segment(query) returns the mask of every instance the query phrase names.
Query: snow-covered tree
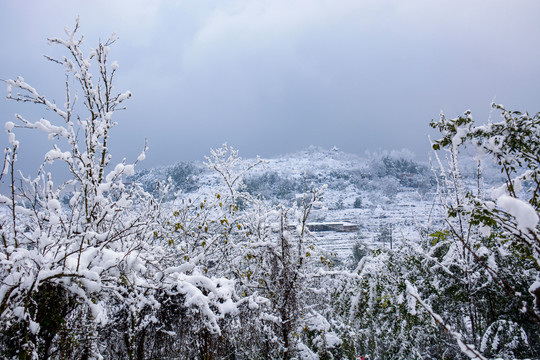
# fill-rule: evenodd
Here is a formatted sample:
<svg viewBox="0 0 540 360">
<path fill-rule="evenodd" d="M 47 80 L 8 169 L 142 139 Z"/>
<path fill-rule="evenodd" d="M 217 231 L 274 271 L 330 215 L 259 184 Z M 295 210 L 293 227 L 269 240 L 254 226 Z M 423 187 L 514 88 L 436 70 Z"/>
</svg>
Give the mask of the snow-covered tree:
<svg viewBox="0 0 540 360">
<path fill-rule="evenodd" d="M 125 178 L 133 174 L 135 165 L 144 159 L 146 147 L 134 163 L 123 160 L 113 165 L 109 150 L 111 129 L 115 126 L 114 115 L 131 96 L 131 92 L 116 93 L 112 84 L 120 65 L 109 59 L 110 46 L 117 40 L 114 35 L 85 55 L 83 51 L 83 37 L 78 35 L 79 25 L 78 19 L 73 31 L 66 29 L 66 38 L 50 38 L 49 43 L 64 47 L 68 54 L 60 58 L 47 58 L 63 67 L 67 74 L 65 103 L 61 106 L 30 85 L 21 77 L 7 81 L 8 99 L 43 106 L 53 118 L 33 121 L 17 114 L 16 121 L 6 123 L 10 146 L 7 150 L 3 176 L 9 176 L 10 196 L 1 195 L 2 211 L 0 217 L 0 354 L 6 358 L 69 358 L 74 359 L 121 358 L 140 359 L 165 356 L 159 341 L 166 337 L 181 343 L 183 334 L 169 331 L 165 323 L 172 313 L 193 321 L 187 325 L 190 329 L 216 334 L 222 332 L 218 320 L 237 310 L 234 300 L 234 283 L 224 278 L 212 278 L 190 270 L 191 263 L 185 259 L 179 262 L 170 245 L 163 226 L 162 205 L 158 197 L 149 195 L 136 183 L 126 183 Z M 28 177 L 17 173 L 17 157 L 19 145 L 15 135 L 20 127 L 44 132 L 53 143 L 35 177 Z M 68 180 L 59 182 L 50 170 L 50 163 L 63 163 L 71 174 Z"/>
<path fill-rule="evenodd" d="M 318 334 L 320 345 L 311 341 L 308 347 L 303 341 L 304 332 L 320 327 L 321 316 L 317 314 L 316 290 L 320 285 L 321 279 L 317 274 L 318 268 L 328 266 L 329 262 L 318 254 L 314 238 L 310 236 L 306 225 L 312 207 L 321 202 L 323 189 L 315 189 L 305 194 L 300 207 L 289 208 L 284 205 L 274 205 L 247 192 L 243 183 L 243 177 L 247 171 L 259 164 L 260 160 L 250 163 L 243 161 L 236 150 L 225 145 L 212 151 L 206 162 L 208 168 L 218 173 L 219 182 L 211 194 L 198 194 L 198 198 L 192 198 L 192 194 L 187 194 L 177 203 L 170 221 L 171 241 L 181 256 L 191 259 L 193 264 L 209 276 L 224 276 L 235 280 L 236 293 L 240 295 L 239 303 L 248 305 L 239 309 L 236 320 L 223 325 L 235 339 L 232 346 L 237 356 L 265 356 L 291 358 L 299 354 L 316 352 L 324 347 L 322 341 L 326 336 L 333 340 L 327 347 L 334 347 L 338 338 L 325 328 Z M 235 321 L 240 327 L 233 325 Z"/>
<path fill-rule="evenodd" d="M 431 124 L 441 132 L 442 138 L 433 143 L 434 150 L 445 150 L 448 165 L 444 167 L 442 159 L 437 155 L 439 195 L 447 215 L 444 228 L 432 234 L 423 260 L 431 269 L 433 287 L 409 286 L 408 294 L 418 300 L 437 322 L 454 335 L 456 345 L 470 358 L 498 357 L 511 358 L 538 356 L 539 316 L 537 307 L 539 236 L 538 222 L 540 181 L 540 115 L 531 116 L 508 110 L 499 105 L 493 105 L 494 109 L 501 112 L 503 121 L 476 126 L 468 110 L 464 116 L 450 120 L 442 115 L 440 120 Z M 488 191 L 483 186 L 480 165 L 476 184 L 468 182 L 463 178 L 459 164 L 459 153 L 466 145 L 475 149 L 477 158 L 487 161 L 493 159 L 506 179 L 505 183 Z"/>
</svg>

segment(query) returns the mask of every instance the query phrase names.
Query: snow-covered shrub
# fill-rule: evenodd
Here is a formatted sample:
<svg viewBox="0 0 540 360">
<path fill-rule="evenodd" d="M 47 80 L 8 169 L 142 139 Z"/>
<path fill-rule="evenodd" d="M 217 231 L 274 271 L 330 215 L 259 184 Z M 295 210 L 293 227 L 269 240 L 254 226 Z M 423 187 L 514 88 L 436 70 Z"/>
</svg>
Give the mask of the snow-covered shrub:
<svg viewBox="0 0 540 360">
<path fill-rule="evenodd" d="M 111 128 L 115 127 L 114 110 L 124 109 L 124 102 L 131 97 L 131 92 L 114 93 L 113 82 L 120 65 L 115 61 L 109 62 L 110 47 L 117 39 L 113 36 L 84 55 L 82 48 L 84 37 L 78 37 L 79 23 L 78 19 L 74 31 L 66 30 L 67 39 L 51 38 L 48 42 L 64 47 L 69 55 L 51 61 L 62 66 L 67 73 L 65 105 L 60 106 L 27 83 L 22 77 L 7 81 L 8 99 L 42 105 L 57 119 L 32 121 L 16 114 L 17 122 L 6 123 L 10 146 L 6 154 L 6 165 L 2 175 L 9 176 L 10 196 L 0 196 L 2 207 L 0 220 L 0 357 L 81 359 L 108 358 L 151 358 L 161 344 L 159 335 L 167 334 L 173 344 L 182 340 L 174 325 L 178 318 L 168 321 L 172 305 L 179 314 L 180 322 L 192 332 L 221 334 L 220 320 L 236 311 L 234 281 L 222 278 L 211 278 L 193 270 L 193 264 L 177 257 L 174 249 L 169 246 L 160 199 L 147 193 L 136 183 L 126 183 L 126 177 L 133 175 L 135 165 L 144 159 L 146 147 L 133 164 L 123 160 L 114 165 L 109 149 Z M 15 136 L 17 128 L 26 128 L 44 132 L 53 143 L 35 177 L 21 177 L 17 182 L 17 152 L 20 145 Z M 50 163 L 60 163 L 67 167 L 70 177 L 66 182 L 56 183 L 55 174 L 48 172 Z M 159 323 L 166 318 L 167 324 Z"/>
<path fill-rule="evenodd" d="M 479 359 L 494 358 L 536 358 L 539 350 L 540 318 L 539 244 L 540 152 L 540 113 L 534 116 L 505 110 L 502 106 L 493 105 L 502 115 L 502 121 L 479 126 L 474 124 L 469 112 L 460 118 L 449 120 L 443 117 L 431 125 L 441 131 L 441 138 L 433 143 L 434 150 L 445 150 L 447 165 L 437 156 L 438 167 L 435 172 L 440 203 L 446 214 L 444 226 L 430 224 L 428 236 L 424 230 L 419 244 L 406 242 L 397 250 L 377 250 L 370 256 L 363 256 L 355 272 L 354 287 L 342 286 L 342 292 L 336 294 L 335 308 L 342 317 L 342 323 L 355 334 L 351 337 L 359 342 L 360 351 L 376 359 L 425 358 Z M 485 188 L 480 165 L 475 181 L 462 175 L 458 159 L 460 150 L 466 146 L 477 150 L 477 158 L 494 159 L 506 181 L 490 190 Z M 388 170 L 407 168 L 406 162 L 393 162 L 388 160 L 379 162 L 381 175 L 389 176 Z"/>
<path fill-rule="evenodd" d="M 404 292 L 406 280 L 424 284 L 429 280 L 420 260 L 420 255 L 413 246 L 405 245 L 393 251 L 387 248 L 370 251 L 361 259 L 353 273 L 355 277 L 344 283 L 341 291 L 336 294 L 334 306 L 339 310 L 343 321 L 353 334 L 352 339 L 356 342 L 358 353 L 369 355 L 369 359 L 421 359 L 444 358 L 440 356 L 439 348 L 445 341 L 439 338 L 438 332 L 430 327 L 430 318 L 425 314 L 412 314 Z"/>
<path fill-rule="evenodd" d="M 503 121 L 476 126 L 469 111 L 461 117 L 449 120 L 442 116 L 438 122 L 431 123 L 433 127 L 439 129 L 444 136 L 433 144 L 434 150 L 447 149 L 451 155 L 451 163 L 454 167 L 451 174 L 451 181 L 456 183 L 460 176 L 457 164 L 458 150 L 467 145 L 474 147 L 479 155 L 490 156 L 496 163 L 506 178 L 505 183 L 492 189 L 490 193 L 482 190 L 463 192 L 465 202 L 461 204 L 447 203 L 450 218 L 460 219 L 465 218 L 477 227 L 480 233 L 493 239 L 493 246 L 502 251 L 511 251 L 534 262 L 536 270 L 540 270 L 540 229 L 539 225 L 540 199 L 540 119 L 540 113 L 533 116 L 516 111 L 506 110 L 503 106 L 493 104 L 494 109 L 501 112 Z M 527 311 L 534 321 L 540 325 L 540 290 L 536 293 L 537 286 L 531 286 L 531 292 L 535 297 L 535 303 L 525 303 Z M 498 268 L 491 269 L 491 264 L 485 264 L 497 280 Z M 478 249 L 468 249 L 478 256 Z M 503 289 L 513 291 L 506 284 Z"/>
<path fill-rule="evenodd" d="M 487 328 L 482 338 L 480 349 L 486 356 L 508 358 L 527 357 L 528 348 L 530 347 L 526 333 L 520 325 L 512 321 L 504 320 L 497 320 Z"/>
<path fill-rule="evenodd" d="M 196 206 L 198 215 L 186 217 L 196 220 L 197 225 L 189 227 L 200 229 L 210 238 L 199 245 L 199 251 L 204 251 L 205 255 L 200 258 L 209 274 L 227 276 L 236 280 L 238 294 L 242 294 L 242 301 L 248 302 L 248 308 L 239 313 L 240 318 L 245 318 L 251 329 L 250 339 L 236 335 L 236 346 L 251 347 L 250 357 L 292 358 L 300 354 L 305 347 L 300 336 L 303 332 L 305 319 L 309 317 L 319 304 L 310 289 L 317 289 L 321 280 L 315 275 L 320 266 L 327 267 L 328 261 L 322 256 L 318 255 L 319 251 L 306 226 L 312 208 L 320 204 L 325 187 L 307 191 L 303 196 L 298 207 L 289 208 L 281 204 L 275 205 L 245 191 L 243 178 L 247 171 L 258 164 L 260 160 L 250 164 L 242 161 L 236 150 L 225 146 L 211 152 L 211 156 L 207 158 L 207 166 L 220 174 L 222 187 L 217 187 L 212 199 L 203 200 L 203 205 Z M 236 205 L 241 198 L 244 207 L 241 211 Z"/>
<path fill-rule="evenodd" d="M 432 285 L 408 287 L 407 293 L 418 300 L 439 326 L 453 335 L 455 341 L 453 347 L 461 349 L 463 358 L 484 358 L 477 349 L 485 350 L 485 355 L 502 356 L 536 357 L 540 347 L 540 342 L 533 340 L 527 343 L 526 339 L 539 339 L 540 327 L 538 278 L 540 267 L 539 209 L 540 185 L 540 114 L 532 116 L 505 109 L 499 105 L 493 105 L 494 110 L 501 112 L 502 121 L 477 126 L 468 110 L 462 117 L 448 120 L 442 114 L 440 120 L 431 124 L 441 132 L 441 138 L 433 143 L 434 150 L 445 150 L 447 166 L 436 153 L 438 194 L 446 216 L 444 227 L 430 235 L 431 240 L 427 241 L 423 261 L 430 267 Z M 476 183 L 464 178 L 459 165 L 460 151 L 467 146 L 477 152 L 477 159 L 494 160 L 506 180 L 490 190 L 484 188 L 480 166 L 478 167 Z"/>
<path fill-rule="evenodd" d="M 148 248 L 155 220 L 151 210 L 156 204 L 136 186 L 126 186 L 123 182 L 124 177 L 132 174 L 136 163 L 130 164 L 123 161 L 112 167 L 108 146 L 110 130 L 115 124 L 113 119 L 114 111 L 124 106 L 124 102 L 131 97 L 131 92 L 113 93 L 112 81 L 118 68 L 117 62 L 108 62 L 109 46 L 117 40 L 114 36 L 90 51 L 86 57 L 81 49 L 82 39 L 76 39 L 78 23 L 73 31 L 66 30 L 67 39 L 51 38 L 48 42 L 66 47 L 70 57 L 49 60 L 61 64 L 80 90 L 70 89 L 71 82 L 66 81 L 66 102 L 62 108 L 19 77 L 15 80 L 7 80 L 8 99 L 42 105 L 58 120 L 41 119 L 34 122 L 16 114 L 18 123 L 6 122 L 11 148 L 7 153 L 11 180 L 11 198 L 2 197 L 2 203 L 10 210 L 2 215 L 2 232 L 1 271 L 3 280 L 0 292 L 0 323 L 6 331 L 19 326 L 18 343 L 13 351 L 33 357 L 57 352 L 98 356 L 99 352 L 95 334 L 97 327 L 107 321 L 106 297 L 124 287 L 122 281 L 129 283 L 140 283 L 146 269 L 143 260 L 134 254 L 144 253 Z M 45 161 L 35 178 L 23 177 L 19 186 L 15 180 L 17 150 L 19 145 L 14 131 L 18 126 L 45 132 L 50 140 L 59 139 L 45 155 Z M 56 162 L 65 163 L 72 178 L 59 185 L 54 183 L 55 176 L 47 171 L 47 165 Z M 100 75 L 94 78 L 91 74 L 92 62 Z M 61 339 L 64 336 L 77 338 L 77 344 Z M 77 108 L 84 107 L 86 114 L 78 117 Z M 144 151 L 138 158 L 144 158 Z"/>
</svg>

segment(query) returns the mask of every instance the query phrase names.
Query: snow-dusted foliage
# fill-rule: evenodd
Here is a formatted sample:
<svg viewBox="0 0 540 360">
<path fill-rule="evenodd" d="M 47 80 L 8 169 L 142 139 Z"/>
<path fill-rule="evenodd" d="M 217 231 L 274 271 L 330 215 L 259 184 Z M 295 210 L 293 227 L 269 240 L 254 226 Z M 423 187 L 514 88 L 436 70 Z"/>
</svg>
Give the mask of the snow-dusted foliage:
<svg viewBox="0 0 540 360">
<path fill-rule="evenodd" d="M 7 122 L 6 127 L 11 147 L 7 151 L 3 176 L 9 177 L 10 196 L 2 196 L 0 270 L 0 354 L 6 358 L 110 359 L 183 358 L 237 358 L 276 357 L 289 358 L 337 350 L 342 342 L 321 315 L 316 296 L 321 294 L 322 276 L 315 270 L 331 265 L 318 251 L 306 225 L 312 206 L 320 206 L 323 189 L 308 190 L 297 207 L 274 206 L 245 192 L 243 181 L 245 173 L 262 162 L 247 163 L 238 156 L 238 151 L 225 145 L 211 152 L 206 164 L 220 179 L 211 190 L 172 194 L 167 184 L 150 185 L 151 195 L 133 177 L 137 163 L 145 158 L 146 147 L 134 163 L 112 161 L 109 146 L 115 110 L 123 109 L 132 92 L 114 93 L 113 80 L 119 67 L 116 61 L 109 62 L 110 47 L 117 39 L 113 36 L 84 56 L 78 21 L 73 31 L 66 29 L 66 39 L 52 38 L 49 42 L 66 48 L 69 56 L 47 59 L 63 66 L 67 74 L 65 104 L 61 107 L 20 78 L 7 81 L 9 100 L 43 105 L 53 118 L 33 121 L 16 114 L 16 122 Z M 53 143 L 36 175 L 29 177 L 17 173 L 16 158 L 19 146 L 15 133 L 19 127 L 43 131 Z M 173 167 L 166 174 L 176 184 L 198 171 L 188 167 Z M 67 181 L 59 183 L 50 169 L 53 163 L 65 164 L 71 175 Z"/>
<path fill-rule="evenodd" d="M 538 255 L 539 237 L 538 216 L 540 145 L 540 115 L 531 116 L 509 111 L 500 106 L 494 107 L 502 112 L 503 122 L 475 127 L 469 112 L 462 118 L 447 120 L 443 115 L 440 121 L 431 125 L 441 130 L 442 138 L 434 142 L 434 150 L 445 150 L 445 157 L 437 155 L 435 171 L 440 205 L 445 212 L 444 225 L 432 224 L 422 230 L 418 241 L 405 241 L 396 249 L 368 249 L 358 245 L 354 254 L 358 264 L 348 281 L 342 281 L 333 298 L 333 318 L 338 320 L 348 337 L 356 341 L 356 351 L 375 359 L 440 359 L 537 358 L 540 351 L 538 311 Z M 468 145 L 474 147 L 480 163 L 475 181 L 463 175 L 459 160 L 461 149 Z M 481 172 L 491 157 L 507 180 L 488 190 Z M 488 181 L 494 185 L 497 178 Z"/>
<path fill-rule="evenodd" d="M 215 192 L 208 194 L 201 193 L 197 199 L 192 199 L 191 194 L 181 195 L 177 202 L 180 206 L 168 223 L 171 229 L 171 241 L 183 257 L 191 259 L 209 276 L 223 276 L 234 279 L 242 310 L 235 315 L 247 322 L 226 327 L 236 339 L 231 345 L 235 355 L 250 358 L 261 355 L 279 358 L 291 358 L 315 351 L 325 351 L 342 342 L 330 329 L 319 329 L 319 318 L 316 299 L 320 291 L 321 278 L 316 269 L 328 266 L 328 262 L 318 249 L 306 226 L 311 208 L 322 200 L 323 189 L 314 189 L 306 193 L 300 207 L 290 209 L 282 205 L 274 206 L 244 191 L 243 176 L 245 172 L 259 164 L 259 159 L 252 163 L 244 162 L 233 148 L 225 146 L 212 151 L 206 162 L 207 166 L 219 173 L 219 181 L 214 188 Z M 313 326 L 317 329 L 317 343 L 312 342 Z M 223 355 L 218 350 L 215 355 Z"/>
<path fill-rule="evenodd" d="M 430 326 L 430 319 L 424 314 L 416 314 L 416 305 L 410 303 L 404 293 L 407 281 L 420 282 L 426 272 L 422 265 L 418 252 L 412 244 L 407 244 L 395 250 L 387 249 L 374 251 L 361 259 L 355 271 L 359 278 L 345 287 L 344 292 L 338 295 L 339 303 L 343 310 L 344 322 L 356 333 L 360 354 L 369 354 L 371 359 L 402 359 L 406 358 L 427 359 L 435 357 L 438 352 L 438 346 L 442 343 L 439 332 Z"/>
<path fill-rule="evenodd" d="M 446 158 L 436 155 L 435 178 L 428 179 L 425 168 L 404 152 L 373 155 L 368 162 L 337 151 L 323 152 L 315 148 L 287 159 L 243 161 L 237 150 L 226 145 L 211 151 L 204 165 L 182 163 L 159 170 L 136 171 L 137 164 L 145 159 L 146 146 L 137 160 L 113 162 L 109 149 L 116 110 L 123 109 L 132 92 L 114 92 L 113 83 L 120 64 L 109 60 L 110 47 L 117 39 L 113 36 L 84 55 L 78 20 L 73 31 L 66 30 L 66 39 L 52 38 L 49 43 L 66 48 L 68 56 L 47 59 L 62 66 L 67 74 L 65 104 L 60 106 L 22 79 L 7 80 L 8 99 L 42 105 L 51 119 L 29 120 L 20 115 L 5 125 L 9 142 L 1 178 L 9 184 L 9 194 L 0 197 L 0 357 L 26 359 L 245 359 L 268 358 L 299 359 L 450 359 L 540 358 L 540 252 L 539 229 L 540 189 L 540 115 L 530 116 L 495 106 L 504 120 L 477 127 L 469 114 L 449 121 L 443 116 L 433 126 L 442 132 L 432 148 L 444 151 Z M 46 133 L 52 144 L 35 176 L 20 174 L 17 169 L 19 143 L 16 136 L 21 127 Z M 382 206 L 400 206 L 414 195 L 426 198 L 435 184 L 443 215 L 434 222 L 431 215 L 439 212 L 433 203 L 425 225 L 407 220 L 419 232 L 403 231 L 405 209 L 386 218 Z M 475 183 L 463 174 L 459 151 L 467 146 L 476 149 L 479 165 Z M 481 171 L 491 157 L 502 174 L 505 182 L 486 190 Z M 67 166 L 70 179 L 59 182 L 51 164 Z M 322 248 L 314 233 L 333 232 Z M 329 222 L 325 214 L 332 211 L 348 222 Z M 341 255 L 334 255 L 338 241 L 358 242 L 341 248 Z M 342 255 L 352 248 L 349 260 Z"/>
<path fill-rule="evenodd" d="M 429 284 L 416 285 L 423 307 L 453 334 L 463 354 L 470 358 L 494 357 L 513 358 L 537 357 L 540 346 L 538 339 L 540 327 L 536 281 L 539 269 L 539 247 L 540 243 L 538 222 L 540 181 L 539 171 L 540 157 L 540 113 L 534 116 L 506 110 L 501 105 L 493 105 L 494 109 L 501 112 L 502 121 L 479 126 L 475 125 L 469 112 L 456 119 L 448 120 L 442 114 L 440 120 L 431 125 L 441 131 L 442 138 L 433 143 L 434 150 L 445 150 L 447 166 L 443 166 L 443 159 L 437 155 L 437 176 L 441 203 L 447 214 L 444 228 L 431 234 L 423 262 L 430 267 L 431 277 Z M 479 162 L 476 184 L 467 184 L 462 175 L 459 163 L 459 151 L 466 146 L 473 147 Z M 481 171 L 483 163 L 493 159 L 506 179 L 505 183 L 497 185 L 490 191 L 484 188 Z"/>
<path fill-rule="evenodd" d="M 114 165 L 108 149 L 115 111 L 122 108 L 132 92 L 114 93 L 113 82 L 118 66 L 117 62 L 109 62 L 110 46 L 117 40 L 114 36 L 83 55 L 83 37 L 78 37 L 79 21 L 72 32 L 66 28 L 66 39 L 50 38 L 49 43 L 65 47 L 69 56 L 48 59 L 63 66 L 67 75 L 65 104 L 60 106 L 26 82 L 22 77 L 7 82 L 9 100 L 43 105 L 55 119 L 29 120 L 16 114 L 17 123 L 7 122 L 6 127 L 11 147 L 7 151 L 3 175 L 10 177 L 10 196 L 2 196 L 0 268 L 0 350 L 2 358 L 135 358 L 162 357 L 160 340 L 164 336 L 181 342 L 181 332 L 170 331 L 161 323 L 173 313 L 182 313 L 184 327 L 214 334 L 221 333 L 219 320 L 236 311 L 233 282 L 224 278 L 211 278 L 194 270 L 194 264 L 180 258 L 167 242 L 159 198 L 151 196 L 135 183 L 125 183 L 125 178 L 133 174 L 136 163 L 144 158 L 145 148 L 134 164 L 122 160 Z M 45 132 L 53 144 L 35 178 L 16 174 L 18 144 L 15 136 L 17 128 L 27 128 Z M 54 183 L 55 177 L 48 170 L 48 163 L 64 163 L 70 171 L 70 179 L 60 184 Z"/>
</svg>

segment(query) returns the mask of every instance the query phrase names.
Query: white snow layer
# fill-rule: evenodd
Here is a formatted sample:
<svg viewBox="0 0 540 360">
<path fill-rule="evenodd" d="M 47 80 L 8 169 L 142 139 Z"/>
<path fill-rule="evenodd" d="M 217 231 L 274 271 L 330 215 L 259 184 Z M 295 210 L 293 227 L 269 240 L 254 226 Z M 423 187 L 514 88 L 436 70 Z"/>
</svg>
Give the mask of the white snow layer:
<svg viewBox="0 0 540 360">
<path fill-rule="evenodd" d="M 504 195 L 499 197 L 497 201 L 497 205 L 516 219 L 518 229 L 523 232 L 527 233 L 530 231 L 535 229 L 539 221 L 538 215 L 535 209 L 531 205 L 524 201 L 511 197 L 507 195 Z"/>
</svg>

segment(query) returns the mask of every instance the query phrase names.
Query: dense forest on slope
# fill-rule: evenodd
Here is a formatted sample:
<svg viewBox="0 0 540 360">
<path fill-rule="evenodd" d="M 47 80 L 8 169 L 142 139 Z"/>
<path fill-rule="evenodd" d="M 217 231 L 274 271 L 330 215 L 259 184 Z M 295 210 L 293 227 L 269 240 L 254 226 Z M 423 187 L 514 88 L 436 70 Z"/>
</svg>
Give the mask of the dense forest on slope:
<svg viewBox="0 0 540 360">
<path fill-rule="evenodd" d="M 365 160 L 334 150 L 310 149 L 288 158 L 243 160 L 235 149 L 226 145 L 211 151 L 204 164 L 182 163 L 159 169 L 136 171 L 147 149 L 133 162 L 112 163 L 108 145 L 115 111 L 123 108 L 131 92 L 115 93 L 113 83 L 119 64 L 108 59 L 114 36 L 84 55 L 77 25 L 64 39 L 52 37 L 51 42 L 65 48 L 68 56 L 50 60 L 61 65 L 68 73 L 65 106 L 59 106 L 21 78 L 7 81 L 9 99 L 46 107 L 52 119 L 29 120 L 17 115 L 17 122 L 5 123 L 9 139 L 2 180 L 9 184 L 10 194 L 0 196 L 0 353 L 3 358 L 26 359 L 355 359 L 361 355 L 373 359 L 523 359 L 540 357 L 539 211 L 540 207 L 540 115 L 524 114 L 493 105 L 501 120 L 478 126 L 468 112 L 455 120 L 442 117 L 431 125 L 441 133 L 432 145 L 435 152 L 433 170 L 402 154 L 380 154 Z M 36 177 L 20 177 L 17 171 L 18 129 L 22 127 L 44 132 L 54 143 Z M 355 235 L 340 254 L 333 254 L 332 243 L 346 232 L 334 231 L 334 238 L 325 238 L 322 225 L 343 221 Z M 395 220 L 404 215 L 389 216 L 399 201 L 432 210 L 406 224 Z M 58 183 L 49 163 L 61 163 L 71 172 L 70 180 Z M 461 151 L 475 148 L 479 166 L 460 165 Z M 484 180 L 483 171 L 495 168 L 503 175 Z M 348 224 L 360 215 L 360 224 Z M 368 222 L 378 221 L 375 230 Z"/>
</svg>

